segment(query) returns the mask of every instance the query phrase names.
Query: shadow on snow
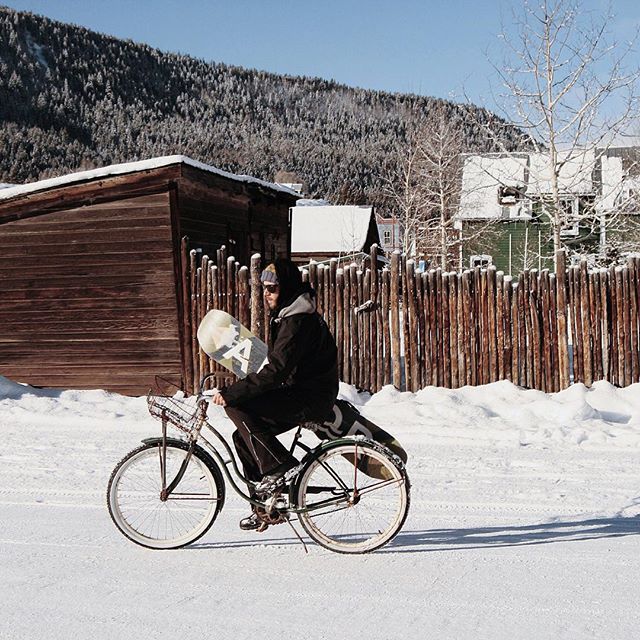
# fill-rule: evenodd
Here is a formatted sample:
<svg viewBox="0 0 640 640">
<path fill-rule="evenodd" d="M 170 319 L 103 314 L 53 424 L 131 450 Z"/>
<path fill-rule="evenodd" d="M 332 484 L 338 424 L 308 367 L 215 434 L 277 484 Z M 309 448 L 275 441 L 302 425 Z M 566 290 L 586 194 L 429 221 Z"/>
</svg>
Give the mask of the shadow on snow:
<svg viewBox="0 0 640 640">
<path fill-rule="evenodd" d="M 640 534 L 640 516 L 632 517 L 592 518 L 582 520 L 560 521 L 539 524 L 453 529 L 437 529 L 421 531 L 404 531 L 399 533 L 395 540 L 380 551 L 391 553 L 433 551 L 443 551 L 463 549 L 482 549 L 498 547 L 508 547 L 580 541 L 608 538 L 614 538 Z"/>
<path fill-rule="evenodd" d="M 621 537 L 640 534 L 640 516 L 630 517 L 594 518 L 537 524 L 453 529 L 436 529 L 420 531 L 401 531 L 395 539 L 375 553 L 408 553 L 499 548 L 567 542 L 576 542 L 589 540 Z M 257 536 L 245 540 L 223 541 L 207 543 L 197 543 L 186 548 L 195 550 L 230 549 L 261 546 L 266 547 L 277 547 L 299 545 L 299 541 L 295 537 L 279 538 L 261 538 Z"/>
</svg>

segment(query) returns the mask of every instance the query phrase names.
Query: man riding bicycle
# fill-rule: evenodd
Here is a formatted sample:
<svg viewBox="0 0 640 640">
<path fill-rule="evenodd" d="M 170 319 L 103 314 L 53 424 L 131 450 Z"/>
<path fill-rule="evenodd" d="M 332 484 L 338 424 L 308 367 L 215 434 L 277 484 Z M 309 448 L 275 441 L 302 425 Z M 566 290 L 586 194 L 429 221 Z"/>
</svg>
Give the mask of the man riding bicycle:
<svg viewBox="0 0 640 640">
<path fill-rule="evenodd" d="M 315 293 L 308 283 L 303 283 L 300 271 L 290 260 L 280 259 L 263 270 L 261 277 L 264 299 L 270 310 L 270 324 L 268 362 L 258 373 L 253 373 L 216 393 L 212 399 L 213 403 L 225 407 L 226 413 L 236 426 L 233 441 L 247 478 L 260 483 L 255 488 L 256 493 L 272 491 L 284 483 L 284 474 L 299 463 L 276 437 L 306 421 L 322 422 L 329 417 L 338 393 L 337 349 L 334 338 L 322 317 L 316 312 Z M 262 523 L 258 515 L 254 513 L 240 522 L 240 529 L 253 530 L 260 528 Z"/>
</svg>

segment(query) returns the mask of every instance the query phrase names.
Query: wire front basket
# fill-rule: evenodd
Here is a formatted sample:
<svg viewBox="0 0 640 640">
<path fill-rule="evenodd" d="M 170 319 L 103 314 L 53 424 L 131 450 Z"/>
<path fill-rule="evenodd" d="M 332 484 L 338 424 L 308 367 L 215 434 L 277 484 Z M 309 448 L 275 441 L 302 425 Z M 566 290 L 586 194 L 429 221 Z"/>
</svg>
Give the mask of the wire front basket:
<svg viewBox="0 0 640 640">
<path fill-rule="evenodd" d="M 164 395 L 159 390 L 163 385 L 165 389 L 167 381 L 162 379 L 156 381 L 157 388 L 150 390 L 147 396 L 147 402 L 149 413 L 158 420 L 165 421 L 191 437 L 200 429 L 202 417 L 198 399 L 194 397 L 180 397 L 180 390 L 173 396 Z"/>
</svg>

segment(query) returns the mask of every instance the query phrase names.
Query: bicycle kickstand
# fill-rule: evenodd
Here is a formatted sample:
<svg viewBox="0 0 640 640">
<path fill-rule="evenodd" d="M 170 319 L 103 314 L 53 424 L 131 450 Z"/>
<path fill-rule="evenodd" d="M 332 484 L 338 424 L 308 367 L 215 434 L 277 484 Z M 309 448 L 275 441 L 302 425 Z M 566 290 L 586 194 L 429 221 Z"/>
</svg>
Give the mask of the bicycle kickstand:
<svg viewBox="0 0 640 640">
<path fill-rule="evenodd" d="M 285 518 L 286 521 L 292 529 L 294 533 L 302 545 L 306 554 L 308 554 L 308 549 L 306 544 L 293 525 L 290 520 L 288 514 Z"/>
</svg>

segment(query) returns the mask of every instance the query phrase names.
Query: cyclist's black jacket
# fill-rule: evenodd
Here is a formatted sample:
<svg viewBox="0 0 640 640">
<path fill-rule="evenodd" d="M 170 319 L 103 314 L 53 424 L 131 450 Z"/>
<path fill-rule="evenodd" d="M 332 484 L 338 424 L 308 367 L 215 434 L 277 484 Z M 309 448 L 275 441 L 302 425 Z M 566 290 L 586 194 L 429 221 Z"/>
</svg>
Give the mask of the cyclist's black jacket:
<svg viewBox="0 0 640 640">
<path fill-rule="evenodd" d="M 308 406 L 307 420 L 322 420 L 328 416 L 337 397 L 338 389 L 337 349 L 334 338 L 324 320 L 316 311 L 315 293 L 306 282 L 284 306 L 275 309 L 270 320 L 268 363 L 257 373 L 253 373 L 220 391 L 228 406 L 239 406 L 244 401 L 271 390 L 285 388 Z"/>
</svg>

